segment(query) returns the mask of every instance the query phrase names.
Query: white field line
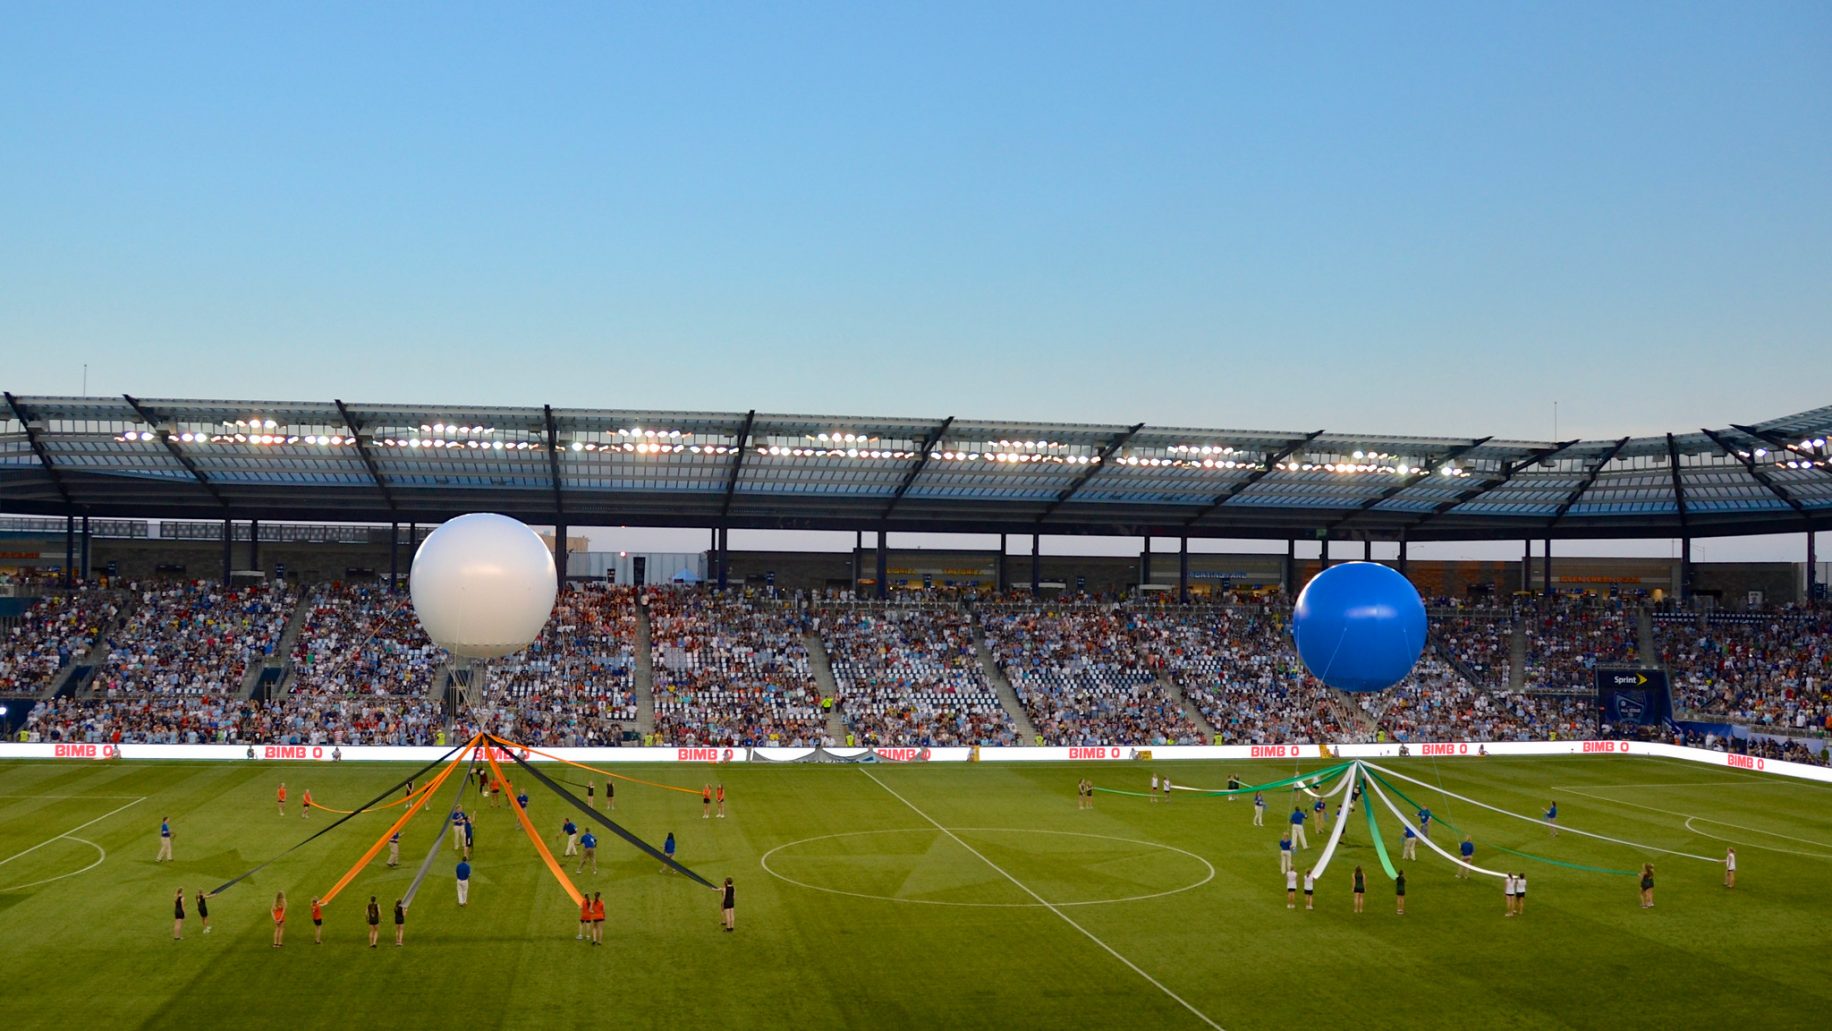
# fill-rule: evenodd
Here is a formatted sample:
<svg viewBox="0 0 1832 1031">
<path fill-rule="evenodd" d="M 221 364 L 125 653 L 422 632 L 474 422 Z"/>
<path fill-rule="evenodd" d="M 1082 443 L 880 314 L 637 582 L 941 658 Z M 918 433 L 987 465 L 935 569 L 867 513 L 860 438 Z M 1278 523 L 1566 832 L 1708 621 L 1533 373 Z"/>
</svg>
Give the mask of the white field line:
<svg viewBox="0 0 1832 1031">
<path fill-rule="evenodd" d="M 67 836 L 70 840 L 89 845 L 98 852 L 98 858 L 87 866 L 79 870 L 25 884 L 0 888 L 0 892 L 16 892 L 36 887 L 85 873 L 104 863 L 108 854 L 100 845 L 88 840 L 71 836 Z"/>
<path fill-rule="evenodd" d="M 144 801 L 145 797 L 141 796 L 103 815 L 28 848 L 5 859 L 0 859 L 0 867 L 33 852 L 54 842 L 73 835 L 78 832 Z"/>
<path fill-rule="evenodd" d="M 143 795 L 0 795 L 0 798 L 51 798 L 51 800 L 70 800 L 70 798 L 143 798 Z"/>
<path fill-rule="evenodd" d="M 1748 833 L 1777 838 L 1826 849 L 1832 849 L 1832 844 L 1733 823 L 1706 816 L 1670 810 L 1608 797 L 1570 788 L 1556 789 L 1613 804 L 1619 804 L 1688 820 L 1728 827 Z"/>
<path fill-rule="evenodd" d="M 1161 991 L 1214 1031 L 1226 1031 L 1219 1024 L 1084 927 L 1066 913 L 1033 890 L 875 776 L 868 770 L 861 768 L 861 772 L 935 828 L 961 846 L 1101 948 Z"/>
</svg>

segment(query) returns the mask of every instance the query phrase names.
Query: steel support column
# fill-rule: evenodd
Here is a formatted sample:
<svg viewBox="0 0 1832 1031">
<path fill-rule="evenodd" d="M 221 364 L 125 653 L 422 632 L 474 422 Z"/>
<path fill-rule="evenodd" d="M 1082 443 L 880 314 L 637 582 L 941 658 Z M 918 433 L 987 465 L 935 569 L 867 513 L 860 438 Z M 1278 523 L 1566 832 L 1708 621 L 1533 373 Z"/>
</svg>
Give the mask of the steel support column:
<svg viewBox="0 0 1832 1031">
<path fill-rule="evenodd" d="M 1372 561 L 1372 544 L 1371 539 L 1364 539 L 1364 554 L 1363 561 Z"/>
<path fill-rule="evenodd" d="M 1152 538 L 1150 534 L 1145 534 L 1143 540 L 1143 548 L 1140 569 L 1140 584 L 1141 588 L 1151 583 L 1152 577 Z"/>
<path fill-rule="evenodd" d="M 1186 535 L 1180 538 L 1179 556 L 1178 595 L 1180 605 L 1189 603 L 1189 539 Z"/>
<path fill-rule="evenodd" d="M 554 556 L 556 571 L 556 583 L 558 588 L 563 590 L 569 571 L 569 555 L 567 547 L 568 528 L 563 516 L 556 514 Z"/>
<path fill-rule="evenodd" d="M 1326 531 L 1320 540 L 1320 571 L 1329 568 L 1330 564 L 1330 537 Z"/>
<path fill-rule="evenodd" d="M 717 532 L 717 542 L 718 588 L 722 592 L 728 588 L 729 582 L 729 528 L 721 527 Z"/>
<path fill-rule="evenodd" d="M 1809 604 L 1813 602 L 1817 578 L 1816 540 L 1814 531 L 1809 530 L 1806 535 L 1806 596 L 1804 600 Z"/>
<path fill-rule="evenodd" d="M 1281 572 L 1281 586 L 1283 591 L 1288 599 L 1295 595 L 1296 565 L 1296 538 L 1287 538 L 1287 546 Z"/>
<path fill-rule="evenodd" d="M 1032 599 L 1036 599 L 1040 594 L 1041 572 L 1040 543 L 1040 534 L 1032 534 L 1030 582 Z"/>
<path fill-rule="evenodd" d="M 1529 592 L 1533 591 L 1533 566 L 1532 543 L 1531 537 L 1523 540 L 1523 553 L 1520 591 Z"/>
<path fill-rule="evenodd" d="M 248 549 L 248 556 L 249 568 L 255 570 L 261 570 L 259 547 L 259 534 L 260 524 L 258 520 L 250 520 L 250 537 Z"/>
<path fill-rule="evenodd" d="M 222 551 L 222 581 L 226 587 L 231 581 L 233 560 L 232 555 L 233 533 L 233 520 L 225 518 L 222 523 L 221 537 Z"/>
<path fill-rule="evenodd" d="M 1550 597 L 1554 594 L 1553 583 L 1552 550 L 1552 541 L 1549 536 L 1544 542 L 1544 552 L 1542 574 L 1543 582 L 1542 589 L 1545 596 Z"/>
<path fill-rule="evenodd" d="M 1408 567 L 1408 541 L 1403 536 L 1398 542 L 1397 565 L 1397 569 L 1403 577 L 1407 575 Z"/>
<path fill-rule="evenodd" d="M 883 530 L 878 530 L 876 538 L 876 585 L 875 596 L 881 600 L 887 598 L 888 557 L 887 550 L 887 533 Z"/>
<path fill-rule="evenodd" d="M 389 586 L 391 592 L 398 592 L 399 586 L 399 522 L 392 522 L 390 526 L 389 555 L 390 561 L 390 575 Z"/>
<path fill-rule="evenodd" d="M 856 598 L 859 588 L 859 582 L 862 577 L 863 567 L 863 531 L 855 531 L 855 545 L 852 555 L 852 578 L 851 589 Z"/>
<path fill-rule="evenodd" d="M 70 512 L 66 517 L 66 538 L 65 557 L 63 565 L 62 579 L 65 587 L 72 587 L 75 581 L 76 547 L 76 516 Z"/>
<path fill-rule="evenodd" d="M 1692 594 L 1692 542 L 1690 536 L 1681 536 L 1681 547 L 1680 570 L 1675 592 L 1679 603 L 1683 606 L 1689 604 Z"/>
<path fill-rule="evenodd" d="M 1005 566 L 1005 559 L 1007 548 L 1007 534 L 1000 533 L 999 539 L 998 557 L 995 568 L 995 589 L 997 593 L 1002 595 L 1007 588 Z"/>
<path fill-rule="evenodd" d="M 91 575 L 92 537 L 89 516 L 84 515 L 81 520 L 79 559 L 80 577 L 87 583 Z"/>
</svg>

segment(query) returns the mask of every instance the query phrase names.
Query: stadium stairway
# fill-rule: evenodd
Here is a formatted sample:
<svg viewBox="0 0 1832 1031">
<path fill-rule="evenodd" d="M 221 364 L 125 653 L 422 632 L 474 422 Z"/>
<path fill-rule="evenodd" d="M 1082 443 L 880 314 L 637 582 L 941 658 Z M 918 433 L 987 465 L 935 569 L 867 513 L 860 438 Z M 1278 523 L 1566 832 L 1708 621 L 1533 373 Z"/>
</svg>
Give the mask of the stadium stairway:
<svg viewBox="0 0 1832 1031">
<path fill-rule="evenodd" d="M 1657 664 L 1660 654 L 1655 644 L 1652 615 L 1649 609 L 1644 606 L 1637 609 L 1637 645 L 1639 653 L 1639 659 L 1644 666 L 1653 666 Z"/>
<path fill-rule="evenodd" d="M 846 742 L 848 731 L 841 714 L 841 701 L 836 679 L 832 671 L 830 658 L 818 633 L 811 632 L 804 635 L 804 643 L 809 655 L 809 669 L 823 698 L 832 698 L 836 701 L 834 707 L 826 711 L 826 733 L 834 742 Z"/>
<path fill-rule="evenodd" d="M 133 592 L 120 592 L 114 616 L 99 629 L 93 645 L 85 657 L 72 662 L 64 675 L 53 679 L 41 696 L 41 701 L 54 697 L 78 697 L 87 695 L 98 672 L 103 668 L 110 653 L 109 641 L 137 604 Z"/>
<path fill-rule="evenodd" d="M 986 643 L 982 625 L 976 612 L 972 622 L 972 629 L 976 653 L 987 681 L 992 687 L 1012 720 L 1016 730 L 1018 743 L 1022 745 L 1036 744 L 1037 732 L 1013 686 L 998 664 Z"/>
<path fill-rule="evenodd" d="M 635 667 L 633 675 L 633 684 L 637 706 L 636 731 L 644 741 L 653 733 L 655 724 L 654 706 L 652 634 L 650 616 L 646 606 L 639 603 L 636 607 L 637 623 L 637 637 L 635 645 Z"/>
<path fill-rule="evenodd" d="M 265 685 L 264 697 L 271 697 L 290 674 L 289 659 L 311 608 L 312 594 L 304 591 L 298 598 L 280 637 L 271 654 L 264 656 L 261 661 L 251 661 L 244 675 L 237 699 L 247 700 L 253 697 L 258 685 Z"/>
<path fill-rule="evenodd" d="M 1522 622 L 1517 618 L 1512 621 L 1512 632 L 1510 638 L 1510 667 L 1508 688 L 1512 691 L 1517 692 L 1524 690 L 1527 649 L 1527 637 L 1525 628 Z"/>
<path fill-rule="evenodd" d="M 1167 677 L 1156 676 L 1153 683 L 1168 696 L 1177 702 L 1186 716 L 1209 742 L 1214 742 L 1216 735 L 1215 729 L 1181 687 Z"/>
</svg>

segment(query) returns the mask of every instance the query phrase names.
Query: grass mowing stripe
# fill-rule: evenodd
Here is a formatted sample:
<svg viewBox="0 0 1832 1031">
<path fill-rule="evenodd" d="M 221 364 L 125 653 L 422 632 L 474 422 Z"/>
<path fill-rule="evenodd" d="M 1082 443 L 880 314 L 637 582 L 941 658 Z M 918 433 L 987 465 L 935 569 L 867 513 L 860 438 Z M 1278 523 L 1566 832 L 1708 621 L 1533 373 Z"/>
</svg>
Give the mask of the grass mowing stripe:
<svg viewBox="0 0 1832 1031">
<path fill-rule="evenodd" d="M 1811 839 L 1807 839 L 1733 823 L 1702 815 L 1679 812 L 1613 798 L 1571 788 L 1558 788 L 1557 790 L 1615 804 L 1619 804 L 1689 820 L 1718 825 L 1750 833 L 1777 838 L 1832 850 L 1832 844 Z"/>
<path fill-rule="evenodd" d="M 70 830 L 41 842 L 9 857 L 0 861 L 0 867 L 4 865 L 95 824 L 139 803 L 145 801 L 145 797 L 139 797 L 134 800 L 103 815 Z"/>
<path fill-rule="evenodd" d="M 937 829 L 990 867 L 1017 887 L 1161 991 L 1215 1031 L 1226 1031 L 1219 1024 L 1084 927 L 1065 913 L 933 818 L 902 795 L 877 778 L 868 770 L 861 768 L 862 773 Z"/>
</svg>

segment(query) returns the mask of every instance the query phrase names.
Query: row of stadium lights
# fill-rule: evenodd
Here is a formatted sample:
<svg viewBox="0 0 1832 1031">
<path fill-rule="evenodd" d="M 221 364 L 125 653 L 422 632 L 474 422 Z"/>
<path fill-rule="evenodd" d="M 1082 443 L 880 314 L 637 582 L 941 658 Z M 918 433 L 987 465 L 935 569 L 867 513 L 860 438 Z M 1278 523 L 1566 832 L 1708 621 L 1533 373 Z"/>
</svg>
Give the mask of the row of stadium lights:
<svg viewBox="0 0 1832 1031">
<path fill-rule="evenodd" d="M 677 431 L 619 430 L 620 436 L 645 438 L 640 442 L 605 443 L 573 441 L 569 446 L 572 452 L 616 452 L 640 454 L 688 453 L 724 456 L 737 450 L 733 446 L 672 443 L 682 435 Z M 336 447 L 356 445 L 356 438 L 341 435 L 215 434 L 185 432 L 174 436 L 185 443 L 232 443 L 264 446 L 305 444 Z M 966 451 L 942 450 L 930 452 L 931 460 L 1020 464 L 1043 462 L 1070 465 L 1100 464 L 1099 455 L 1053 455 L 1008 451 Z M 870 448 L 809 448 L 766 445 L 755 448 L 757 454 L 775 457 L 802 457 L 908 461 L 917 457 L 917 451 Z M 383 437 L 374 439 L 378 446 L 416 450 L 457 449 L 492 451 L 546 450 L 543 444 L 525 441 L 517 442 Z M 1288 471 L 1325 471 L 1335 473 L 1417 473 L 1424 470 L 1401 464 L 1283 462 L 1277 468 Z M 1128 466 L 1233 469 L 1257 467 L 1257 463 L 1225 459 L 1172 459 L 1129 456 L 1117 459 L 1117 464 Z M 1176 445 L 1167 450 L 1183 453 L 1234 454 L 1236 449 Z M 151 442 L 157 439 L 155 432 L 128 430 L 116 438 L 126 442 Z M 425 427 L 430 432 L 496 432 L 493 428 L 434 425 Z M 850 434 L 822 434 L 817 436 L 840 442 L 873 440 Z M 1468 472 L 1447 465 L 1439 470 L 1444 476 L 1468 476 Z M 999 442 L 1003 445 L 1047 447 L 1061 446 L 1042 442 Z M 1790 467 L 1813 464 L 1789 462 Z M 650 443 L 651 437 L 669 441 Z"/>
</svg>

